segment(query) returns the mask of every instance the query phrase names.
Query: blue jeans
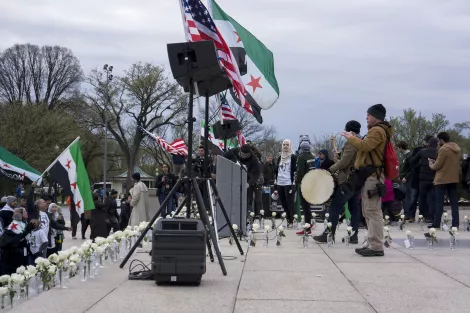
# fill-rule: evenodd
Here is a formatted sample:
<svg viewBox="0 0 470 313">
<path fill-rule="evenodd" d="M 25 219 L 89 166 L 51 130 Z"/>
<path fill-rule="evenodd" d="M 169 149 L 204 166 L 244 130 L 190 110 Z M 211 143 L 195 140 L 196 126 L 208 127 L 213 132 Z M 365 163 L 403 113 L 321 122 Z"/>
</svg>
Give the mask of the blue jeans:
<svg viewBox="0 0 470 313">
<path fill-rule="evenodd" d="M 415 219 L 416 213 L 417 208 L 418 196 L 419 193 L 417 189 L 413 188 L 412 189 L 411 182 L 409 181 L 405 183 L 406 191 L 406 196 L 404 204 L 404 209 L 405 217 L 406 219 L 410 218 Z"/>
<path fill-rule="evenodd" d="M 446 191 L 448 196 L 451 207 L 452 213 L 452 227 L 459 227 L 459 215 L 458 204 L 457 183 L 453 183 L 449 184 L 435 185 L 435 208 L 434 221 L 432 225 L 434 228 L 440 227 L 444 204 L 444 198 Z"/>
<path fill-rule="evenodd" d="M 171 214 L 172 211 L 175 210 L 174 198 L 172 196 L 168 201 L 165 209 L 161 212 L 161 216 L 165 217 L 166 216 L 170 214 Z M 162 204 L 166 198 L 167 196 L 168 195 L 160 194 L 158 196 L 160 204 Z"/>
<path fill-rule="evenodd" d="M 332 201 L 330 206 L 329 213 L 329 220 L 332 224 L 332 230 L 333 234 L 335 233 L 339 219 L 340 214 L 344 211 L 344 207 L 348 202 L 348 208 L 350 212 L 351 216 L 351 226 L 356 236 L 358 231 L 360 219 L 360 200 L 359 202 L 360 193 L 355 194 L 349 191 L 350 190 L 343 189 L 341 185 L 339 185 L 336 190 Z"/>
<path fill-rule="evenodd" d="M 435 189 L 432 181 L 420 181 L 419 188 L 419 211 L 422 216 L 426 219 L 434 219 L 435 195 Z"/>
</svg>

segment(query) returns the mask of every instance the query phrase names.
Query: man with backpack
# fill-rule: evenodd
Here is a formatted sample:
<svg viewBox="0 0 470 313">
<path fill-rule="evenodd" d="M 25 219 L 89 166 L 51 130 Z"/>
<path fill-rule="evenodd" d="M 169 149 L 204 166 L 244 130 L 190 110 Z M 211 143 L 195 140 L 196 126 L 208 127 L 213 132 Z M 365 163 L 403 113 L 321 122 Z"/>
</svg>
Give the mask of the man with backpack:
<svg viewBox="0 0 470 313">
<path fill-rule="evenodd" d="M 355 162 L 355 175 L 359 177 L 355 180 L 362 185 L 362 211 L 366 221 L 368 229 L 368 238 L 364 247 L 354 250 L 362 256 L 384 256 L 383 236 L 383 217 L 381 207 L 381 197 L 385 195 L 386 191 L 384 182 L 385 178 L 394 179 L 398 176 L 398 161 L 393 147 L 390 142 L 390 139 L 393 134 L 392 126 L 387 122 L 385 122 L 386 110 L 382 104 L 375 104 L 368 109 L 367 114 L 367 118 L 368 134 L 362 139 L 358 138 L 351 132 L 341 133 L 357 151 Z"/>
</svg>

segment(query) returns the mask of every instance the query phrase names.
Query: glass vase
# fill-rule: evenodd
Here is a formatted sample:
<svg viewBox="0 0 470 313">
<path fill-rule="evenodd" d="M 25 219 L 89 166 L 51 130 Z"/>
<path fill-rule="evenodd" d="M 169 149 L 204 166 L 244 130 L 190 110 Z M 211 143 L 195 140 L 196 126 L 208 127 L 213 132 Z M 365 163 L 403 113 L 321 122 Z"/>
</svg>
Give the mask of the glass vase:
<svg viewBox="0 0 470 313">
<path fill-rule="evenodd" d="M 99 257 L 99 266 L 100 268 L 104 268 L 105 267 L 104 258 L 103 254 L 100 254 Z"/>
<path fill-rule="evenodd" d="M 15 306 L 16 306 L 17 299 L 16 299 L 15 295 L 10 295 L 9 300 L 10 308 L 13 309 L 14 307 Z"/>
<path fill-rule="evenodd" d="M 410 249 L 414 249 L 414 236 L 412 235 L 409 236 Z"/>
<path fill-rule="evenodd" d="M 124 259 L 126 254 L 127 254 L 126 250 L 127 246 L 127 240 L 125 239 L 121 239 L 121 241 L 119 243 L 118 252 L 119 254 L 118 259 Z"/>
<path fill-rule="evenodd" d="M 429 250 L 433 250 L 434 242 L 432 239 L 428 241 L 428 246 Z"/>
<path fill-rule="evenodd" d="M 450 248 L 451 250 L 455 250 L 456 246 L 456 239 L 454 235 L 451 235 L 450 240 Z"/>
<path fill-rule="evenodd" d="M 260 228 L 263 229 L 264 229 L 264 225 L 265 227 L 264 223 L 265 225 L 264 217 L 261 217 L 260 224 Z"/>
<path fill-rule="evenodd" d="M 350 237 L 351 237 L 350 233 L 347 233 L 344 239 L 345 244 L 348 249 L 350 246 Z"/>
<path fill-rule="evenodd" d="M 29 280 L 28 285 L 28 298 L 33 297 L 37 295 L 38 295 L 37 288 L 37 281 L 36 277 L 33 277 Z"/>
<path fill-rule="evenodd" d="M 311 228 L 312 230 L 315 229 L 316 225 L 315 219 L 312 218 L 310 222 Z"/>
<path fill-rule="evenodd" d="M 5 298 L 7 298 L 6 294 L 5 296 L 1 296 L 1 301 L 0 299 L 1 303 L 1 309 L 4 310 L 5 308 L 7 299 Z"/>
<path fill-rule="evenodd" d="M 57 273 L 58 287 L 58 288 L 63 289 L 67 289 L 69 286 L 69 271 L 67 267 L 63 268 L 59 268 Z"/>
<path fill-rule="evenodd" d="M 15 283 L 13 287 L 14 291 L 15 291 L 15 295 L 14 296 L 15 300 L 20 300 L 21 298 L 21 289 L 20 284 L 16 283 Z"/>
<path fill-rule="evenodd" d="M 29 281 L 27 281 L 20 285 L 20 293 L 19 291 L 20 296 L 19 299 L 25 300 L 29 299 Z"/>
<path fill-rule="evenodd" d="M 265 238 L 264 237 L 263 247 L 267 247 L 268 245 L 269 238 L 268 236 L 268 232 L 265 232 L 264 236 Z"/>
<path fill-rule="evenodd" d="M 328 233 L 327 236 L 327 244 L 328 248 L 331 248 L 333 245 L 333 238 L 331 233 Z"/>
<path fill-rule="evenodd" d="M 80 274 L 81 280 L 82 282 L 86 282 L 88 278 L 88 274 L 87 263 L 86 261 L 81 261 L 80 266 Z"/>
<path fill-rule="evenodd" d="M 35 278 L 36 284 L 36 292 L 38 295 L 42 292 L 44 288 L 44 284 L 42 280 L 41 274 L 39 273 L 38 272 Z"/>
<path fill-rule="evenodd" d="M 277 240 L 276 246 L 280 247 L 282 244 L 282 236 L 280 235 L 278 235 Z"/>
<path fill-rule="evenodd" d="M 303 248 L 308 248 L 308 236 L 307 232 L 304 232 L 304 234 L 302 238 Z"/>
</svg>

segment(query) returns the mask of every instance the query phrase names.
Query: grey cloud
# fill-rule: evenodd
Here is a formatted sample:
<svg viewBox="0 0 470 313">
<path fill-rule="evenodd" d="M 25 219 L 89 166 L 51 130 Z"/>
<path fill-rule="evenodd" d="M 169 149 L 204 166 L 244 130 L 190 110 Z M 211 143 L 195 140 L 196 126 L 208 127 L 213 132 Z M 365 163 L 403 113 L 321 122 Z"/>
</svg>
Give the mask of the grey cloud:
<svg viewBox="0 0 470 313">
<path fill-rule="evenodd" d="M 271 110 L 263 111 L 265 123 L 276 125 L 279 137 L 297 140 L 299 133 L 318 134 L 335 133 L 342 130 L 346 121 L 356 119 L 365 124 L 365 113 L 369 105 L 381 102 L 388 108 L 388 115 L 397 116 L 406 108 L 413 107 L 427 115 L 436 112 L 444 112 L 453 123 L 465 120 L 468 105 L 470 80 L 470 2 L 463 0 L 444 1 L 438 0 L 357 0 L 353 1 L 257 0 L 218 0 L 219 6 L 259 38 L 274 53 L 276 72 L 282 96 Z M 181 16 L 177 0 L 142 0 L 133 3 L 124 0 L 75 2 L 54 0 L 23 0 L 11 2 L 0 11 L 0 48 L 5 48 L 15 43 L 56 44 L 71 48 L 80 59 L 86 72 L 105 63 L 112 63 L 119 72 L 138 60 L 167 64 L 166 43 L 184 41 Z"/>
</svg>

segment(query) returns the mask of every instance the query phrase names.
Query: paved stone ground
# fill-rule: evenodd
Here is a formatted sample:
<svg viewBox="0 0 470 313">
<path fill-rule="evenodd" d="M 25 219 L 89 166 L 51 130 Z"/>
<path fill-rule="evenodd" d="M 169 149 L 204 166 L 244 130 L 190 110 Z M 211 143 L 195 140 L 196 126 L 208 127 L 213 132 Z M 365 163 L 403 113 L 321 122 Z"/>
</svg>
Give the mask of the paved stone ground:
<svg viewBox="0 0 470 313">
<path fill-rule="evenodd" d="M 224 277 L 217 262 L 212 264 L 208 258 L 207 269 L 200 287 L 170 286 L 160 287 L 151 281 L 131 281 L 127 279 L 129 261 L 125 269 L 119 269 L 117 264 L 105 268 L 96 279 L 82 283 L 78 277 L 73 279 L 70 289 L 63 290 L 55 289 L 22 303 L 10 312 L 114 312 L 269 312 L 309 312 L 337 312 L 346 311 L 355 313 L 368 312 L 441 312 L 446 311 L 469 312 L 470 286 L 469 245 L 470 233 L 462 231 L 458 236 L 459 246 L 453 252 L 449 248 L 449 237 L 447 233 L 438 231 L 438 238 L 441 244 L 432 251 L 418 241 L 424 237 L 417 223 L 408 226 L 415 234 L 417 246 L 412 250 L 403 248 L 404 232 L 392 227 L 391 234 L 394 242 L 391 248 L 387 249 L 385 257 L 365 258 L 354 253 L 354 245 L 349 249 L 337 239 L 338 243 L 332 248 L 317 244 L 310 240 L 310 248 L 302 248 L 301 239 L 289 229 L 281 247 L 276 247 L 273 240 L 268 247 L 262 247 L 260 234 L 256 247 L 250 248 L 246 256 L 241 256 L 235 246 L 229 246 L 227 239 L 221 241 L 221 247 L 228 273 Z M 145 253 L 136 253 L 131 259 L 138 258 L 150 264 L 150 257 Z M 64 248 L 80 244 L 82 240 L 73 240 L 67 237 Z M 345 234 L 345 226 L 341 226 L 340 235 Z M 247 243 L 243 242 L 243 249 L 247 251 Z M 364 230 L 360 230 L 360 239 L 364 234 Z M 315 232 L 321 232 L 322 224 Z M 462 216 L 470 212 L 462 211 Z"/>
</svg>

